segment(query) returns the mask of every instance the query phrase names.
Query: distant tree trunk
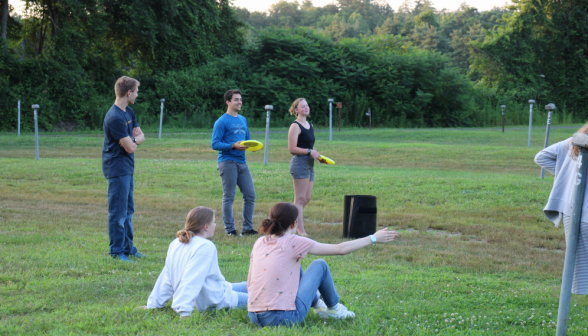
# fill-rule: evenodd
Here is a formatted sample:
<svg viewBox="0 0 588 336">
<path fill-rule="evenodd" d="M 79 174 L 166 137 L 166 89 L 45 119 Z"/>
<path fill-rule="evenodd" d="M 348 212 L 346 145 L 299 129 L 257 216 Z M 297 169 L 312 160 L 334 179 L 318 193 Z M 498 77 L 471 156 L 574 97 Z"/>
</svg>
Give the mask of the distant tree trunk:
<svg viewBox="0 0 588 336">
<path fill-rule="evenodd" d="M 0 0 L 1 4 L 0 5 L 1 13 L 2 13 L 1 17 L 2 31 L 1 36 L 6 42 L 7 36 L 7 31 L 8 11 L 8 0 Z"/>
</svg>

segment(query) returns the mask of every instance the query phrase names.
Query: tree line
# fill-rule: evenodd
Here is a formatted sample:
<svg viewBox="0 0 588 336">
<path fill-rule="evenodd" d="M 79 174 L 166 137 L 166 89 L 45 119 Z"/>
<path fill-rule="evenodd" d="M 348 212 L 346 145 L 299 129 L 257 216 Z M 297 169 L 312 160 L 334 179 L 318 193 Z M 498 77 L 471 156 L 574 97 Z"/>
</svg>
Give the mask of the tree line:
<svg viewBox="0 0 588 336">
<path fill-rule="evenodd" d="M 331 97 L 344 102 L 343 125 L 366 126 L 365 110 L 371 108 L 376 125 L 395 127 L 454 126 L 490 126 L 499 123 L 499 106 L 506 103 L 508 123 L 525 123 L 528 99 L 535 99 L 539 104 L 555 102 L 566 121 L 585 121 L 584 106 L 588 101 L 586 46 L 588 37 L 588 2 L 577 0 L 519 0 L 509 7 L 480 11 L 464 3 L 455 11 L 435 8 L 431 1 L 407 0 L 396 10 L 384 1 L 341 0 L 322 7 L 313 6 L 311 1 L 280 1 L 264 12 L 250 12 L 243 8 L 233 7 L 225 0 L 27 0 L 25 14 L 20 17 L 14 13 L 6 0 L 0 0 L 3 33 L 0 51 L 0 130 L 14 130 L 16 126 L 15 101 L 20 98 L 26 106 L 38 102 L 46 113 L 41 113 L 40 121 L 43 128 L 50 130 L 63 123 L 99 129 L 104 114 L 112 102 L 112 86 L 117 77 L 126 74 L 141 80 L 141 92 L 135 110 L 144 124 L 156 123 L 160 98 L 166 98 L 166 123 L 208 128 L 223 111 L 222 93 L 229 88 L 240 88 L 244 93 L 246 110 L 253 125 L 263 123 L 263 104 L 275 104 L 278 123 L 288 124 L 287 109 L 292 100 L 303 95 L 310 101 L 316 124 L 326 124 L 326 100 Z"/>
</svg>

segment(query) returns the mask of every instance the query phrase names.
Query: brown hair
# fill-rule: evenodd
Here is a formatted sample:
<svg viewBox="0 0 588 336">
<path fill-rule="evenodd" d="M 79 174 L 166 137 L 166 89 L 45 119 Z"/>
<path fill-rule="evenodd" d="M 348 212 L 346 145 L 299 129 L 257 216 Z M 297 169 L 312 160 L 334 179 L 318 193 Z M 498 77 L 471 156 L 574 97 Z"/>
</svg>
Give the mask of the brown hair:
<svg viewBox="0 0 588 336">
<path fill-rule="evenodd" d="M 225 102 L 227 101 L 231 101 L 232 99 L 233 94 L 237 94 L 241 95 L 241 92 L 237 89 L 233 89 L 235 90 L 229 90 L 224 94 L 224 98 Z"/>
<path fill-rule="evenodd" d="M 570 155 L 574 161 L 578 157 L 579 153 L 579 146 L 571 146 Z M 588 134 L 588 123 L 587 123 L 583 125 L 576 133 L 583 133 Z M 571 145 L 571 140 L 570 138 L 569 145 Z"/>
<path fill-rule="evenodd" d="M 122 76 L 116 81 L 115 86 L 115 93 L 117 97 L 122 97 L 129 91 L 133 91 L 139 87 L 141 83 L 137 80 L 133 78 L 126 76 Z"/>
<path fill-rule="evenodd" d="M 263 220 L 259 229 L 260 232 L 270 235 L 273 234 L 277 236 L 283 235 L 290 225 L 294 223 L 297 219 L 298 215 L 298 211 L 297 207 L 290 203 L 284 202 L 275 204 L 270 211 L 270 218 Z"/>
<path fill-rule="evenodd" d="M 291 115 L 295 115 L 297 116 L 296 108 L 297 108 L 299 103 L 302 101 L 306 101 L 306 99 L 304 98 L 298 98 L 293 102 L 291 108 L 290 106 L 289 112 Z"/>
<path fill-rule="evenodd" d="M 185 226 L 185 228 L 177 232 L 176 235 L 181 243 L 189 243 L 194 235 L 199 233 L 206 224 L 212 223 L 214 215 L 215 214 L 213 210 L 207 207 L 200 206 L 191 210 L 187 216 Z"/>
</svg>

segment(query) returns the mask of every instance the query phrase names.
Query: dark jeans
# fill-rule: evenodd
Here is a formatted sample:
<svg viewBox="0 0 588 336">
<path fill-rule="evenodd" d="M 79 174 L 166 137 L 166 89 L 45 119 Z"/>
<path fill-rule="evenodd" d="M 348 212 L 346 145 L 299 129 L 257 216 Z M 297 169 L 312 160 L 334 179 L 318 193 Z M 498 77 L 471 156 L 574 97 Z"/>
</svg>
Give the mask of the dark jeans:
<svg viewBox="0 0 588 336">
<path fill-rule="evenodd" d="M 217 168 L 221 178 L 223 191 L 222 208 L 222 215 L 226 233 L 236 230 L 233 215 L 233 205 L 236 189 L 237 185 L 243 195 L 244 202 L 243 205 L 243 231 L 249 231 L 253 229 L 252 219 L 255 205 L 255 200 L 256 196 L 251 174 L 248 167 L 247 163 L 239 163 L 229 160 L 217 163 Z"/>
<path fill-rule="evenodd" d="M 108 228 L 110 244 L 110 256 L 135 254 L 137 250 L 133 245 L 133 234 L 132 219 L 134 211 L 134 205 L 133 194 L 134 184 L 133 175 L 126 175 L 106 179 L 108 182 L 108 190 L 107 194 L 108 198 L 109 213 L 108 220 Z"/>
<path fill-rule="evenodd" d="M 278 325 L 290 326 L 302 323 L 306 317 L 310 309 L 319 300 L 316 293 L 318 289 L 322 296 L 325 303 L 328 307 L 333 307 L 338 303 L 340 298 L 337 293 L 327 263 L 321 259 L 317 259 L 310 264 L 305 273 L 301 272 L 301 277 L 295 301 L 296 310 L 288 311 L 277 311 L 279 310 L 260 312 L 248 312 L 249 317 L 252 322 L 263 327 L 266 326 L 280 326 Z"/>
</svg>

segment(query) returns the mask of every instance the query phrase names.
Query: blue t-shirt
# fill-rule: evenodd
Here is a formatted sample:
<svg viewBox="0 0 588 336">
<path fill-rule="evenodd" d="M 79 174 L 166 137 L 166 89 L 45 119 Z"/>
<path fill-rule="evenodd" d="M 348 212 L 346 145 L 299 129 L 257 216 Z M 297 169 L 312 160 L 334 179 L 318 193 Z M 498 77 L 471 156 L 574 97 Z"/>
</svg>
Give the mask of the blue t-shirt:
<svg viewBox="0 0 588 336">
<path fill-rule="evenodd" d="M 103 173 L 106 178 L 110 178 L 119 176 L 130 175 L 134 174 L 134 154 L 130 154 L 120 145 L 118 141 L 123 138 L 132 136 L 133 127 L 139 127 L 134 111 L 130 107 L 126 107 L 126 113 L 114 104 L 105 116 L 103 127 L 105 135 L 102 153 L 102 163 Z"/>
<path fill-rule="evenodd" d="M 250 140 L 250 135 L 247 124 L 246 118 L 240 115 L 234 117 L 225 112 L 214 124 L 211 144 L 213 150 L 219 150 L 218 162 L 221 162 L 229 160 L 240 163 L 246 163 L 245 151 L 231 150 L 231 144 L 239 141 Z"/>
</svg>

